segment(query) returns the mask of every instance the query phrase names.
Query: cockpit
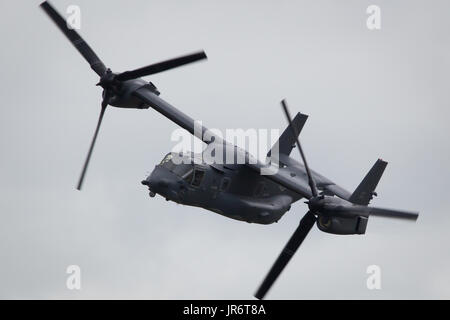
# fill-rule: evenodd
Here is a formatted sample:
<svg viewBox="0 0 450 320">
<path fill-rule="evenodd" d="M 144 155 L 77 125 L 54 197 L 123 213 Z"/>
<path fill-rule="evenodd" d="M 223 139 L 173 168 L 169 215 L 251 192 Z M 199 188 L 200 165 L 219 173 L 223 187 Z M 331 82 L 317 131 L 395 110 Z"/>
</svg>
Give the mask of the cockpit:
<svg viewBox="0 0 450 320">
<path fill-rule="evenodd" d="M 159 165 L 167 169 L 175 174 L 180 177 L 184 177 L 187 173 L 193 169 L 193 165 L 191 160 L 186 157 L 176 158 L 175 159 L 173 154 L 169 152 L 162 160 Z"/>
<path fill-rule="evenodd" d="M 168 153 L 163 159 L 160 163 L 159 166 L 163 167 L 171 172 L 183 180 L 187 183 L 195 187 L 200 186 L 205 175 L 205 169 L 200 165 L 194 164 L 194 160 L 193 155 L 180 154 Z"/>
</svg>

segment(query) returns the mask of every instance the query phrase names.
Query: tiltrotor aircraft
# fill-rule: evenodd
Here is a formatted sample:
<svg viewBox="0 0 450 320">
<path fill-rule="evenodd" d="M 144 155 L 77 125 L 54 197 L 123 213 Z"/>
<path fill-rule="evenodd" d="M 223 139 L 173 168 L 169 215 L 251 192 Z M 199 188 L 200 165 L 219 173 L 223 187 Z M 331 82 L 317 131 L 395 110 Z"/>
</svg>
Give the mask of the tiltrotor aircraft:
<svg viewBox="0 0 450 320">
<path fill-rule="evenodd" d="M 283 109 L 289 124 L 269 153 L 270 163 L 262 162 L 251 157 L 248 152 L 232 145 L 211 133 L 206 127 L 201 126 L 200 130 L 196 130 L 196 121 L 159 97 L 159 90 L 151 83 L 140 78 L 206 58 L 205 52 L 201 52 L 169 60 L 126 72 L 116 73 L 107 68 L 85 41 L 81 38 L 77 32 L 69 27 L 63 17 L 47 2 L 42 2 L 41 7 L 87 61 L 100 78 L 98 85 L 103 88 L 102 101 L 98 122 L 77 187 L 80 191 L 105 110 L 108 105 L 120 108 L 130 108 L 145 109 L 151 107 L 209 145 L 231 148 L 246 159 L 243 163 L 233 163 L 229 164 L 198 162 L 198 155 L 169 153 L 142 183 L 149 188 L 151 197 L 157 194 L 169 200 L 186 205 L 201 207 L 227 217 L 251 223 L 270 224 L 277 221 L 290 209 L 292 204 L 305 197 L 309 209 L 260 286 L 255 295 L 259 299 L 263 298 L 312 228 L 315 223 L 320 230 L 328 233 L 344 235 L 365 233 L 369 217 L 374 216 L 416 220 L 419 213 L 372 207 L 368 204 L 376 194 L 375 189 L 388 163 L 380 159 L 376 161 L 374 165 L 355 190 L 351 193 L 309 168 L 298 138 L 308 116 L 299 112 L 292 120 L 286 102 L 282 101 Z M 295 145 L 299 150 L 303 164 L 289 156 Z M 276 168 L 271 174 L 261 174 L 264 169 L 273 169 L 273 163 L 277 163 Z"/>
</svg>

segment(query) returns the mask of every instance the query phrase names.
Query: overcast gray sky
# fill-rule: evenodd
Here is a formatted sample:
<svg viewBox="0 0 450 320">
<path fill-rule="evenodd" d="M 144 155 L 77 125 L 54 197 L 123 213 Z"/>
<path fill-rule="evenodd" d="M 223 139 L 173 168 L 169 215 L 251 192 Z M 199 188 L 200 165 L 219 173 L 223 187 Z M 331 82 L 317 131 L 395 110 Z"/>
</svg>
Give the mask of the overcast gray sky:
<svg viewBox="0 0 450 320">
<path fill-rule="evenodd" d="M 378 157 L 390 162 L 377 189 L 379 196 L 371 203 L 380 206 L 421 211 L 417 223 L 371 218 L 365 236 L 341 236 L 325 234 L 315 228 L 267 296 L 272 299 L 347 298 L 378 299 L 450 298 L 450 197 L 448 104 L 450 63 L 448 1 L 257 1 L 100 1 L 52 1 L 61 13 L 70 3 L 81 6 L 81 34 L 110 68 L 120 72 L 204 48 L 210 60 L 150 77 L 162 93 L 162 97 L 210 128 L 285 128 L 285 122 L 278 103 L 286 96 L 292 111 L 301 111 L 310 115 L 301 137 L 311 167 L 352 191 Z M 235 221 L 202 209 L 181 206 L 158 197 L 150 198 L 140 182 L 175 144 L 169 138 L 176 126 L 153 110 L 108 109 L 82 192 L 74 190 L 97 119 L 101 97 L 96 74 L 38 7 L 39 1 L 0 2 L 1 67 L 0 204 L 0 298 L 184 298 L 205 299 L 250 298 L 306 211 L 306 206 L 301 200 L 276 224 L 265 226 Z M 82 271 L 82 291 L 71 291 L 66 288 L 66 266 L 78 264 Z M 374 263 L 382 267 L 382 290 L 366 289 L 366 267 Z M 366 8 L 373 3 L 381 7 L 381 30 L 369 31 L 366 27 Z"/>
</svg>

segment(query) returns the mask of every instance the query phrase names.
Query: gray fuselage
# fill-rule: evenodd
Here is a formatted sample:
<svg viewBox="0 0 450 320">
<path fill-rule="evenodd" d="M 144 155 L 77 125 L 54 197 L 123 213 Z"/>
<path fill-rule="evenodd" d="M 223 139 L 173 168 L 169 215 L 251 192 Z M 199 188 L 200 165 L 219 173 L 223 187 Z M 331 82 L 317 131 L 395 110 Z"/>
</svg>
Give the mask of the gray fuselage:
<svg viewBox="0 0 450 320">
<path fill-rule="evenodd" d="M 223 165 L 199 163 L 193 159 L 176 164 L 172 159 L 173 154 L 169 152 L 142 184 L 148 185 L 151 195 L 158 194 L 167 199 L 180 204 L 204 208 L 230 218 L 251 223 L 268 224 L 278 221 L 290 207 L 292 203 L 300 199 L 299 195 L 273 182 L 243 165 Z"/>
</svg>

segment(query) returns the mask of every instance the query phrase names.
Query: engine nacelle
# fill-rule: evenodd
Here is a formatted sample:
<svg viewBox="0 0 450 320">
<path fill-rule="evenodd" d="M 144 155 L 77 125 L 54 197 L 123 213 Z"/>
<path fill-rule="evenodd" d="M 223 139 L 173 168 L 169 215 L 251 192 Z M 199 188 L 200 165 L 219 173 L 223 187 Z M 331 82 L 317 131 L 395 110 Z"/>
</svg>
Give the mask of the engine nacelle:
<svg viewBox="0 0 450 320">
<path fill-rule="evenodd" d="M 159 92 L 154 84 L 150 82 L 147 82 L 142 79 L 132 79 L 122 83 L 119 89 L 119 92 L 114 94 L 111 98 L 109 104 L 115 107 L 124 108 L 147 109 L 150 107 L 147 105 L 140 99 L 133 94 L 134 91 L 142 87 L 145 87 L 157 95 L 159 95 Z M 104 90 L 103 97 L 104 97 L 105 92 Z"/>
<path fill-rule="evenodd" d="M 353 217 L 349 218 L 335 217 L 331 217 L 320 215 L 317 221 L 317 225 L 320 230 L 324 232 L 335 234 L 343 235 L 354 234 L 364 234 L 366 230 L 368 219 L 368 217 L 362 216 Z"/>
</svg>

